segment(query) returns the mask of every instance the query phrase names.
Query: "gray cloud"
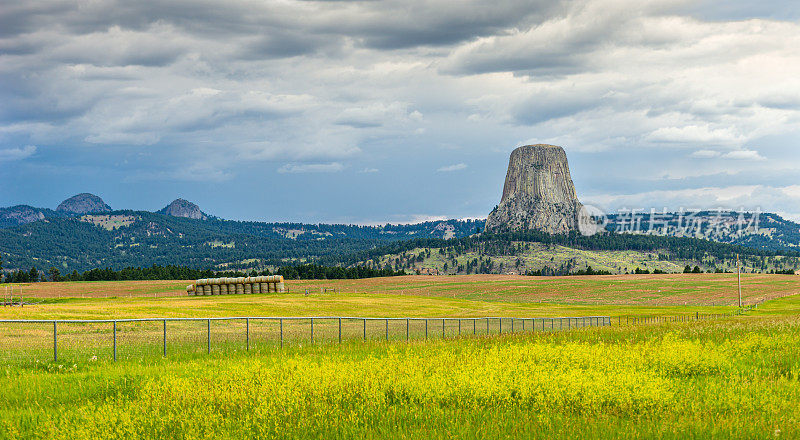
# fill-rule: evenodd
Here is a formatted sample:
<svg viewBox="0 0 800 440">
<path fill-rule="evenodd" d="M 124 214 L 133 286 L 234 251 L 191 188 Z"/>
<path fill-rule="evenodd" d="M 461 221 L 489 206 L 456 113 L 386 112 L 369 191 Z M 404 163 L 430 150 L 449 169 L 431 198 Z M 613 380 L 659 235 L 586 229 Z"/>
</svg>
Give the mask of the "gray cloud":
<svg viewBox="0 0 800 440">
<path fill-rule="evenodd" d="M 800 24 L 767 12 L 770 4 L 791 13 L 792 5 L 781 1 L 749 6 L 743 2 L 714 14 L 720 3 L 667 0 L 465 1 L 457 5 L 442 1 L 297 1 L 275 2 L 188 0 L 160 0 L 147 2 L 45 0 L 2 4 L 0 17 L 0 152 L 37 144 L 36 161 L 18 161 L 51 185 L 74 169 L 103 169 L 107 179 L 129 182 L 189 182 L 209 193 L 217 186 L 203 186 L 203 176 L 219 185 L 271 187 L 278 185 L 264 169 L 280 171 L 282 180 L 320 178 L 319 171 L 337 171 L 336 190 L 370 192 L 361 179 L 431 180 L 430 190 L 412 198 L 400 191 L 376 192 L 374 203 L 361 203 L 352 210 L 380 209 L 362 216 L 379 219 L 393 198 L 409 212 L 442 212 L 441 199 L 452 201 L 452 216 L 475 216 L 494 205 L 501 186 L 508 152 L 522 142 L 549 142 L 567 147 L 577 183 L 596 196 L 620 196 L 630 184 L 652 191 L 732 186 L 732 176 L 747 176 L 748 185 L 788 186 L 800 164 L 796 149 L 800 119 L 800 54 Z M 452 185 L 462 173 L 432 173 L 426 164 L 469 163 L 474 180 Z M 296 182 L 286 203 L 301 203 Z M 6 173 L 0 183 L 12 183 L 13 175 Z"/>
</svg>

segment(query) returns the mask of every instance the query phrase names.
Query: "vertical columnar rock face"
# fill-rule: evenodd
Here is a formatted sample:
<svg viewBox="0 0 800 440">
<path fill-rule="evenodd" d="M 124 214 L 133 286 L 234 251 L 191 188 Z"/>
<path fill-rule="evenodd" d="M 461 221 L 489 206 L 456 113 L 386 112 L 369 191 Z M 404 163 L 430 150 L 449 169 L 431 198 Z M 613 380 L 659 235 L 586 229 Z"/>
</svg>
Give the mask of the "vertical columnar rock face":
<svg viewBox="0 0 800 440">
<path fill-rule="evenodd" d="M 537 230 L 553 234 L 565 233 L 578 229 L 578 217 L 582 206 L 577 198 L 571 177 L 565 151 L 561 147 L 550 145 L 539 144 L 522 146 L 514 150 L 511 154 L 501 202 L 489 215 L 486 225 L 486 230 L 496 232 L 500 231 Z"/>
</svg>

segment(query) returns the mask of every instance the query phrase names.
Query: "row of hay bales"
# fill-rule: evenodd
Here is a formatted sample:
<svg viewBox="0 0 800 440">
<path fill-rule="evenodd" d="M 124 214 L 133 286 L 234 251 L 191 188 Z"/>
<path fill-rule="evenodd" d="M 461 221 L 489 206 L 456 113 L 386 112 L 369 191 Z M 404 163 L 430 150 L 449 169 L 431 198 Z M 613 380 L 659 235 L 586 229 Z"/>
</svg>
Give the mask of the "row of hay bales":
<svg viewBox="0 0 800 440">
<path fill-rule="evenodd" d="M 244 294 L 279 292 L 284 292 L 285 288 L 283 275 L 275 275 L 273 276 L 263 276 L 249 277 L 227 278 L 200 279 L 187 287 L 187 294 L 192 295 L 200 296 L 213 295 Z"/>
</svg>

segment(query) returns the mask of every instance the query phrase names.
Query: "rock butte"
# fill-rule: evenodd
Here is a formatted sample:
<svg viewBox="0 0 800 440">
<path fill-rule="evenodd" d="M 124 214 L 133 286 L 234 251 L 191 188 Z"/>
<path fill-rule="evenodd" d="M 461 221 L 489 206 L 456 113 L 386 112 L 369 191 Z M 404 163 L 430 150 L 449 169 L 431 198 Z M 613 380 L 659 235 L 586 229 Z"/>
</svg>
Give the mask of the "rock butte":
<svg viewBox="0 0 800 440">
<path fill-rule="evenodd" d="M 519 147 L 511 153 L 506 179 L 500 204 L 489 214 L 485 230 L 494 232 L 528 230 L 537 230 L 553 234 L 561 234 L 578 229 L 578 217 L 582 207 L 577 198 L 570 172 L 566 154 L 562 147 L 552 145 L 538 144 Z"/>
<path fill-rule="evenodd" d="M 81 214 L 94 213 L 109 212 L 113 210 L 98 196 L 88 193 L 82 193 L 69 198 L 62 202 L 56 209 L 57 212 L 61 212 L 75 214 Z"/>
<path fill-rule="evenodd" d="M 205 220 L 209 217 L 199 209 L 199 208 L 196 204 L 180 198 L 175 200 L 165 207 L 156 213 L 177 217 L 181 217 L 195 219 Z"/>
</svg>

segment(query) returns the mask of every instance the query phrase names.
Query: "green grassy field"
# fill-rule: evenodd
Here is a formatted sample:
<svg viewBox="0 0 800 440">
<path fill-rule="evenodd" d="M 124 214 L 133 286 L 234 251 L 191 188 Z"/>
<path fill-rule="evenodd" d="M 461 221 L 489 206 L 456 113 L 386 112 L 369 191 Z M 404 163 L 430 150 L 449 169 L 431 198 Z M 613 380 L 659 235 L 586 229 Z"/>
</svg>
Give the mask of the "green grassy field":
<svg viewBox="0 0 800 440">
<path fill-rule="evenodd" d="M 127 336 L 119 362 L 111 362 L 107 341 L 95 345 L 97 356 L 70 357 L 67 343 L 63 361 L 52 362 L 46 344 L 39 359 L 21 363 L 7 362 L 0 371 L 0 438 L 238 438 L 271 437 L 324 438 L 506 438 L 510 437 L 645 438 L 797 438 L 800 431 L 800 296 L 788 296 L 765 302 L 744 315 L 697 322 L 594 327 L 557 331 L 521 332 L 459 337 L 449 322 L 446 338 L 382 340 L 379 336 L 361 342 L 356 326 L 341 345 L 321 328 L 315 345 L 302 338 L 284 346 L 260 342 L 256 328 L 250 351 L 244 350 L 241 325 L 218 337 L 211 355 L 205 354 L 202 331 L 185 341 L 171 341 L 167 358 L 160 357 L 159 327 L 151 328 L 156 345 Z M 675 278 L 668 297 L 694 298 L 694 306 L 636 300 L 670 278 L 651 278 L 549 279 L 524 293 L 513 287 L 526 279 L 461 277 L 453 279 L 413 277 L 398 280 L 342 281 L 338 294 L 139 298 L 53 298 L 38 306 L 3 314 L 23 313 L 42 318 L 92 317 L 261 315 L 462 316 L 500 315 L 505 316 L 656 315 L 733 310 L 728 306 L 702 305 L 704 296 L 713 305 L 730 286 L 728 278 Z M 776 290 L 786 296 L 796 287 L 791 277 L 748 279 L 757 296 Z M 571 298 L 590 283 L 609 295 L 607 305 L 598 299 L 578 303 Z M 562 292 L 563 301 L 539 302 L 529 297 L 552 291 Z M 309 290 L 332 282 L 308 282 Z M 485 297 L 479 294 L 494 285 L 501 285 Z M 180 350 L 180 344 L 190 344 L 194 350 Z M 75 338 L 75 346 L 88 345 Z"/>
<path fill-rule="evenodd" d="M 354 280 L 321 280 L 287 281 L 290 294 L 271 294 L 188 297 L 184 290 L 189 281 L 136 281 L 114 282 L 37 283 L 14 287 L 34 300 L 43 302 L 36 306 L 20 308 L 0 307 L 0 319 L 22 318 L 31 319 L 96 319 L 152 317 L 294 316 L 334 315 L 380 317 L 440 317 L 513 316 L 524 317 L 640 314 L 655 315 L 687 313 L 717 313 L 732 311 L 737 301 L 736 276 L 729 274 L 679 274 L 563 277 L 537 277 L 490 275 L 450 276 L 410 276 Z M 743 299 L 745 304 L 753 304 L 767 299 L 800 293 L 800 276 L 747 274 L 743 276 Z M 324 288 L 336 288 L 336 293 L 319 293 Z"/>
</svg>

